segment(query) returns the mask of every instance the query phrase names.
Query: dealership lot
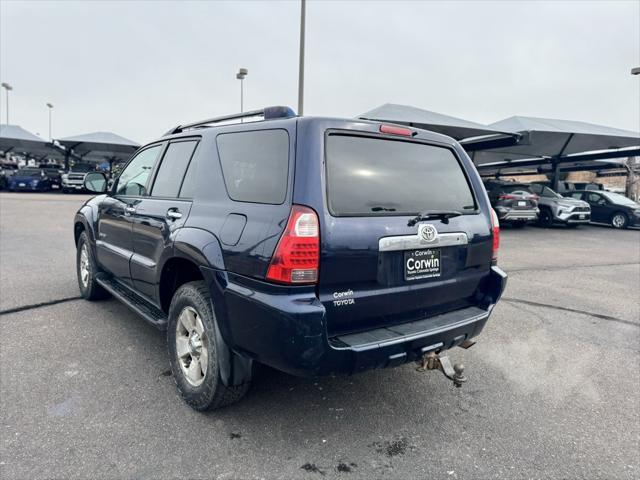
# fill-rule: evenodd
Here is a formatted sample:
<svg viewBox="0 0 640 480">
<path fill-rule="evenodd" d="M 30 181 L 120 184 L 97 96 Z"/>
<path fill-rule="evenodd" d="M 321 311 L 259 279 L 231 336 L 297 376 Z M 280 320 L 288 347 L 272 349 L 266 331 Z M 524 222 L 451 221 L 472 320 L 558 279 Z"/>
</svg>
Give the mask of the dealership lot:
<svg viewBox="0 0 640 480">
<path fill-rule="evenodd" d="M 618 231 L 604 227 L 503 230 L 500 263 L 510 276 L 505 296 L 473 349 L 451 351 L 452 359 L 464 361 L 470 381 L 458 391 L 438 373 L 417 373 L 412 365 L 345 378 L 301 379 L 264 369 L 246 399 L 236 406 L 208 414 L 196 413 L 180 400 L 168 371 L 164 336 L 114 300 L 90 303 L 78 299 L 72 226 L 73 214 L 87 196 L 73 195 L 0 193 L 0 311 L 0 386 L 0 477 L 5 478 L 175 478 L 546 478 L 637 478 L 640 474 L 640 401 L 637 389 L 640 382 L 640 231 Z"/>
</svg>

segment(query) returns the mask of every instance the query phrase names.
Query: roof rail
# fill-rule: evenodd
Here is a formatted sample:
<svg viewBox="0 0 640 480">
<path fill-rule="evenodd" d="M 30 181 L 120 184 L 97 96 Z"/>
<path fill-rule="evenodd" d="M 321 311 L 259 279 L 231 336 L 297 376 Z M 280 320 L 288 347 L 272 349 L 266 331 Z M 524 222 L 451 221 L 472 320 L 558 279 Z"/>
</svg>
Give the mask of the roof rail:
<svg viewBox="0 0 640 480">
<path fill-rule="evenodd" d="M 281 118 L 290 118 L 296 116 L 295 112 L 289 107 L 285 106 L 270 106 L 262 109 L 245 112 L 212 118 L 183 125 L 179 125 L 173 128 L 166 133 L 165 136 L 182 132 L 185 130 L 189 129 L 227 121 L 252 117 L 261 116 L 266 120 Z"/>
</svg>

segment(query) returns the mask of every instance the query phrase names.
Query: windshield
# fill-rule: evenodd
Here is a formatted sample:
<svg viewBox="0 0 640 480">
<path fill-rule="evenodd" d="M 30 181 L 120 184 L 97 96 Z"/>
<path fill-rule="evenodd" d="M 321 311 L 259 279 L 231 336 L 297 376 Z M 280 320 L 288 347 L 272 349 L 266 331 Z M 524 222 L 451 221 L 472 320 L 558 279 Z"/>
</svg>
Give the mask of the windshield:
<svg viewBox="0 0 640 480">
<path fill-rule="evenodd" d="M 475 200 L 459 161 L 450 149 L 413 142 L 336 134 L 327 137 L 326 154 L 328 202 L 331 213 L 336 216 L 411 215 L 415 215 L 426 210 L 445 211 L 474 212 L 476 208 Z"/>
<path fill-rule="evenodd" d="M 37 169 L 21 169 L 23 170 L 19 170 L 17 174 L 21 176 L 40 176 L 41 174 L 41 170 Z"/>
<path fill-rule="evenodd" d="M 93 166 L 84 164 L 75 164 L 71 169 L 71 171 L 75 172 L 79 172 L 83 173 L 92 171 L 94 170 Z"/>
<path fill-rule="evenodd" d="M 548 187 L 544 186 L 546 187 L 543 187 L 541 196 L 545 197 L 554 198 L 565 198 L 559 194 L 554 191 Z"/>
<path fill-rule="evenodd" d="M 625 205 L 631 205 L 629 206 L 637 205 L 637 203 L 623 195 L 617 193 L 611 192 L 599 192 L 612 202 L 616 204 Z"/>
</svg>

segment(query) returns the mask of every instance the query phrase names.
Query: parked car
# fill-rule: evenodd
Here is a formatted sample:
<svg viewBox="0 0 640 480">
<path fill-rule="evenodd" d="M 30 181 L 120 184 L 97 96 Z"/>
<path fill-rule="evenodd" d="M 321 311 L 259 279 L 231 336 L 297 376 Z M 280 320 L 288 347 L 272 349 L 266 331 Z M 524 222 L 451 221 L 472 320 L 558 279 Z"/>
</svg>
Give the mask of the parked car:
<svg viewBox="0 0 640 480">
<path fill-rule="evenodd" d="M 60 189 L 62 184 L 61 171 L 62 170 L 61 166 L 53 164 L 42 164 L 38 167 L 44 171 L 47 176 L 50 180 L 52 189 Z"/>
<path fill-rule="evenodd" d="M 261 363 L 294 375 L 309 376 L 360 372 L 419 360 L 423 369 L 441 369 L 458 387 L 464 379 L 462 367 L 452 368 L 445 351 L 457 345 L 468 347 L 481 331 L 505 286 L 506 276 L 496 265 L 500 229 L 474 166 L 461 146 L 449 137 L 417 129 L 357 120 L 297 117 L 287 107 L 269 107 L 261 111 L 234 115 L 174 128 L 163 137 L 139 149 L 106 193 L 106 175 L 96 171 L 85 176 L 86 189 L 101 194 L 88 201 L 76 214 L 74 231 L 77 251 L 77 274 L 81 295 L 88 301 L 112 294 L 157 328 L 166 329 L 171 369 L 181 395 L 194 409 L 205 410 L 235 402 L 245 394 L 252 378 L 252 364 Z M 261 113 L 263 121 L 228 124 Z"/>
<path fill-rule="evenodd" d="M 8 187 L 8 180 L 18 169 L 17 165 L 8 163 L 0 164 L 0 191 Z"/>
<path fill-rule="evenodd" d="M 604 223 L 609 224 L 615 228 L 622 229 L 631 226 L 636 226 L 640 225 L 640 204 L 637 203 L 623 195 L 617 193 L 606 191 L 584 190 L 575 190 L 577 191 L 567 192 L 566 196 L 586 201 L 591 206 L 591 221 L 597 223 Z"/>
<path fill-rule="evenodd" d="M 550 227 L 555 223 L 562 224 L 572 227 L 576 227 L 581 224 L 589 223 L 591 214 L 591 208 L 587 202 L 569 197 L 565 197 L 557 193 L 547 186 L 537 183 L 533 183 L 529 185 L 530 190 L 538 196 L 538 206 L 540 211 L 538 221 L 541 226 Z"/>
<path fill-rule="evenodd" d="M 24 168 L 16 171 L 8 180 L 8 189 L 11 191 L 47 191 L 51 189 L 51 182 L 43 170 L 36 168 Z"/>
<path fill-rule="evenodd" d="M 87 164 L 76 164 L 67 172 L 61 175 L 62 193 L 68 193 L 82 191 L 84 190 L 84 179 L 87 173 L 95 170 L 94 166 Z"/>
<path fill-rule="evenodd" d="M 485 180 L 484 185 L 487 191 L 491 204 L 496 212 L 501 223 L 509 223 L 513 226 L 518 227 L 522 227 L 527 223 L 537 221 L 539 213 L 538 202 L 538 197 L 532 192 L 527 184 L 497 180 Z"/>
</svg>

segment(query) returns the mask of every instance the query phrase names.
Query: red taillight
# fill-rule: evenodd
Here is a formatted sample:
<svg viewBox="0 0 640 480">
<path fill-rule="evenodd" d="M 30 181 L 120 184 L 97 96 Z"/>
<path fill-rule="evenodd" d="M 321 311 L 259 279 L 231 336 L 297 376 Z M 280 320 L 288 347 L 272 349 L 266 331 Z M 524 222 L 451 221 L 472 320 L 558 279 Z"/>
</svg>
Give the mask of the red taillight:
<svg viewBox="0 0 640 480">
<path fill-rule="evenodd" d="M 493 241 L 492 246 L 492 264 L 497 264 L 498 253 L 500 242 L 500 232 L 499 221 L 497 215 L 493 209 L 491 209 L 492 238 Z"/>
<path fill-rule="evenodd" d="M 414 132 L 410 129 L 391 125 L 380 125 L 380 132 L 383 133 L 397 135 L 408 136 L 412 136 Z"/>
<path fill-rule="evenodd" d="M 517 198 L 516 196 L 507 194 L 504 194 L 499 196 L 499 199 L 513 199 Z"/>
<path fill-rule="evenodd" d="M 303 206 L 293 205 L 286 227 L 272 257 L 266 276 L 267 280 L 288 284 L 303 284 L 316 283 L 318 278 L 319 255 L 320 251 L 319 238 L 319 223 L 317 215 L 312 209 Z"/>
</svg>

